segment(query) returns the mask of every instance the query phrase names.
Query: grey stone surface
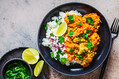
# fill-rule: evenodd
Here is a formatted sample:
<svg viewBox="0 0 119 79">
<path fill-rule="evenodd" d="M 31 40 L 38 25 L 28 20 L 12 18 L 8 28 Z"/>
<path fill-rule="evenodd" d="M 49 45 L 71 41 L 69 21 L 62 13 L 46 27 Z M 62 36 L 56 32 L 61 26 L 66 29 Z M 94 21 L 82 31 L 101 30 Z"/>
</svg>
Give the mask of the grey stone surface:
<svg viewBox="0 0 119 79">
<path fill-rule="evenodd" d="M 15 48 L 20 47 L 32 47 L 36 49 L 38 49 L 37 44 L 37 37 L 39 26 L 41 22 L 44 17 L 50 10 L 59 5 L 64 3 L 71 2 L 80 2 L 89 4 L 93 6 L 99 10 L 105 17 L 107 20 L 109 24 L 110 27 L 112 23 L 112 22 L 115 17 L 118 17 L 119 19 L 119 0 L 0 0 L 0 58 L 8 51 Z M 118 72 L 119 74 L 119 62 L 118 64 L 119 58 L 119 48 L 118 50 L 119 44 L 119 37 L 115 39 L 115 40 L 112 47 L 112 51 L 109 58 L 108 66 L 107 66 L 105 74 L 104 79 L 119 79 Z M 86 75 L 75 77 L 66 76 L 59 73 L 49 67 L 50 71 L 49 79 L 98 79 L 101 67 L 100 67 L 91 73 Z"/>
</svg>

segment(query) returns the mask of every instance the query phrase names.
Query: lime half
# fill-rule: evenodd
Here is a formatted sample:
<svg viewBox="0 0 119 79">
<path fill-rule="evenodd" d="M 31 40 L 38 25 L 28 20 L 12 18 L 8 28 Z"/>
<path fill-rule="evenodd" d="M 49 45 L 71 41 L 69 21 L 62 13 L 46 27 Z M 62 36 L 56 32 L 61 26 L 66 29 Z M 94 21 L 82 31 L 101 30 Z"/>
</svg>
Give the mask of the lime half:
<svg viewBox="0 0 119 79">
<path fill-rule="evenodd" d="M 26 62 L 30 64 L 34 64 L 37 63 L 40 57 L 39 58 L 39 54 L 37 50 L 32 48 L 27 48 L 29 49 L 25 49 L 22 54 L 22 59 L 26 61 Z"/>
</svg>

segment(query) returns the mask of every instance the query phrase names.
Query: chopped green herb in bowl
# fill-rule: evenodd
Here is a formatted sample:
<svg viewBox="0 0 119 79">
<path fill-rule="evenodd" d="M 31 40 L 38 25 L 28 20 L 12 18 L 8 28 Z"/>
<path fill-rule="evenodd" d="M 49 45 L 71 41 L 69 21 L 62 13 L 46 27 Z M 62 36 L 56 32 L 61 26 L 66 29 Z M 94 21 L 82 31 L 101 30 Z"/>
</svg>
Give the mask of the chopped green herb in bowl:
<svg viewBox="0 0 119 79">
<path fill-rule="evenodd" d="M 5 65 L 3 68 L 3 79 L 31 79 L 32 71 L 30 65 L 25 62 L 25 61 L 21 59 L 15 58 L 16 59 L 9 60 Z"/>
</svg>

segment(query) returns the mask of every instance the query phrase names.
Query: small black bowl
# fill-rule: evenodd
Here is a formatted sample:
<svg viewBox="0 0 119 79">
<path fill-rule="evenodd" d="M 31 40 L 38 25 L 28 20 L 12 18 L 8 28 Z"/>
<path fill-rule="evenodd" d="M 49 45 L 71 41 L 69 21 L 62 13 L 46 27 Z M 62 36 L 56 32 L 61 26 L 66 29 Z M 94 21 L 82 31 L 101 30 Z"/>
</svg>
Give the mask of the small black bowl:
<svg viewBox="0 0 119 79">
<path fill-rule="evenodd" d="M 2 69 L 2 79 L 6 79 L 5 78 L 4 76 L 7 69 L 7 66 L 14 62 L 20 61 L 22 64 L 30 70 L 30 75 L 31 73 L 30 78 L 31 79 L 32 77 L 32 73 L 33 75 L 32 71 L 31 66 L 25 61 L 19 58 L 14 58 L 10 60 L 5 63 Z"/>
</svg>

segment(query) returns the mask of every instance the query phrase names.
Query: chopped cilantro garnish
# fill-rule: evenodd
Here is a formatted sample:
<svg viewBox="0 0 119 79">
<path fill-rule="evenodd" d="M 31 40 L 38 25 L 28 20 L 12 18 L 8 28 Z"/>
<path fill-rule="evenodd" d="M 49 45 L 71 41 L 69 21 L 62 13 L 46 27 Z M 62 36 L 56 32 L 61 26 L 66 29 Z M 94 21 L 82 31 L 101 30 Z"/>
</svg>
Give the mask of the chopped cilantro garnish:
<svg viewBox="0 0 119 79">
<path fill-rule="evenodd" d="M 82 37 L 85 38 L 85 34 L 81 34 Z"/>
<path fill-rule="evenodd" d="M 80 59 L 78 60 L 82 60 L 84 59 L 80 56 L 82 55 L 74 55 Z"/>
<path fill-rule="evenodd" d="M 89 29 L 88 30 L 87 28 L 86 33 L 91 33 L 93 31 Z"/>
<path fill-rule="evenodd" d="M 94 24 L 94 22 L 92 18 L 91 17 L 87 17 L 86 20 L 86 22 L 92 25 Z"/>
<path fill-rule="evenodd" d="M 69 50 L 69 54 L 70 53 L 74 52 L 74 49 L 70 48 Z"/>
<path fill-rule="evenodd" d="M 54 57 L 54 53 L 52 51 L 51 55 L 52 59 Z"/>
<path fill-rule="evenodd" d="M 58 19 L 56 19 L 56 23 L 58 23 L 62 18 Z"/>
<path fill-rule="evenodd" d="M 73 23 L 74 17 L 73 19 L 73 15 L 69 15 L 67 16 L 68 18 L 70 23 Z"/>
<path fill-rule="evenodd" d="M 57 54 L 61 54 L 62 51 L 59 49 L 58 48 Z"/>
<path fill-rule="evenodd" d="M 89 43 L 90 38 L 86 39 L 88 40 Z"/>
<path fill-rule="evenodd" d="M 79 41 L 80 42 L 81 42 L 81 38 L 79 37 L 77 37 Z"/>
<path fill-rule="evenodd" d="M 56 23 L 58 23 L 58 20 L 56 18 Z"/>
<path fill-rule="evenodd" d="M 61 20 L 63 18 L 58 19 Z"/>
<path fill-rule="evenodd" d="M 73 63 L 70 63 L 70 65 L 73 65 Z"/>
<path fill-rule="evenodd" d="M 63 23 L 61 22 L 58 24 L 61 25 Z"/>
<path fill-rule="evenodd" d="M 73 31 L 71 29 L 68 35 L 69 37 L 73 36 Z"/>
<path fill-rule="evenodd" d="M 93 47 L 91 42 L 88 42 L 86 46 L 87 48 L 91 50 L 91 47 Z"/>
<path fill-rule="evenodd" d="M 61 58 L 61 64 L 63 65 L 69 60 L 67 58 Z"/>
<path fill-rule="evenodd" d="M 78 59 L 83 60 L 83 58 L 81 57 Z"/>
<path fill-rule="evenodd" d="M 59 38 L 58 36 L 58 39 L 61 45 L 64 41 L 64 39 L 61 35 Z"/>
<path fill-rule="evenodd" d="M 65 52 L 61 53 L 62 57 L 65 53 L 63 53 Z"/>
<path fill-rule="evenodd" d="M 84 39 L 87 38 L 88 38 L 88 34 L 81 34 L 81 35 Z"/>
<path fill-rule="evenodd" d="M 50 36 L 54 36 L 53 32 L 52 34 L 51 32 Z"/>
<path fill-rule="evenodd" d="M 82 22 L 78 22 L 80 23 L 76 25 L 82 25 L 83 23 Z"/>
<path fill-rule="evenodd" d="M 46 31 L 48 29 L 48 25 L 46 25 L 45 28 Z"/>
<path fill-rule="evenodd" d="M 62 52 L 59 48 L 57 52 L 55 53 L 59 54 L 63 55 L 62 56 L 66 53 Z"/>
<path fill-rule="evenodd" d="M 60 55 L 58 53 L 55 58 L 59 60 L 60 62 Z"/>
<path fill-rule="evenodd" d="M 85 37 L 88 38 L 88 34 L 85 34 Z"/>
</svg>

